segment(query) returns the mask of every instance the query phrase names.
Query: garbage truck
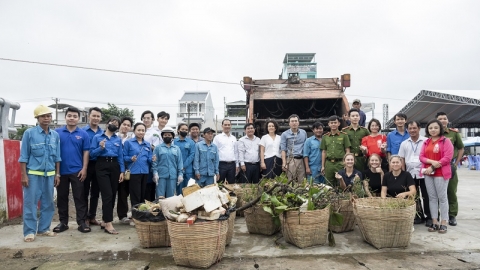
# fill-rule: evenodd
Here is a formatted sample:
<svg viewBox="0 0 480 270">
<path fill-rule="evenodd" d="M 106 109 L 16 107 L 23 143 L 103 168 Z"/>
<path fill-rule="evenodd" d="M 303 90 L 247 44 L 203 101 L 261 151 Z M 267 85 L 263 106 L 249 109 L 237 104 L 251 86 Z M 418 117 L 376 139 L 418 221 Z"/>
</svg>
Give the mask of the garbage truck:
<svg viewBox="0 0 480 270">
<path fill-rule="evenodd" d="M 346 88 L 350 86 L 350 74 L 344 74 L 336 78 L 317 78 L 317 72 L 315 58 L 315 53 L 287 53 L 283 61 L 284 67 L 278 79 L 254 79 L 247 76 L 242 79 L 243 87 L 246 93 L 246 122 L 254 124 L 257 136 L 261 136 L 269 132 L 265 128 L 265 122 L 271 118 L 279 124 L 279 132 L 289 129 L 288 117 L 293 114 L 297 114 L 300 119 L 300 128 L 310 131 L 312 124 L 318 121 L 322 122 L 328 131 L 328 118 L 333 115 L 337 115 L 341 120 L 342 127 L 347 124 L 342 120 L 342 116 L 347 113 L 350 108 L 345 93 Z"/>
</svg>

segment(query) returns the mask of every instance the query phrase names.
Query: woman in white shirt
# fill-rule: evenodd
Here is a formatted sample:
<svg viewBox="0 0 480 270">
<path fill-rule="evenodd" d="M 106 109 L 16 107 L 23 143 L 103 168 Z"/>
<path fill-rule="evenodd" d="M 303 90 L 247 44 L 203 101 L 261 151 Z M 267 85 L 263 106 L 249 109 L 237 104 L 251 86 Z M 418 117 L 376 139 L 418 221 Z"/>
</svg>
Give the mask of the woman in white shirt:
<svg viewBox="0 0 480 270">
<path fill-rule="evenodd" d="M 282 162 L 280 148 L 280 143 L 281 137 L 276 134 L 278 130 L 278 124 L 273 120 L 268 120 L 266 123 L 266 129 L 269 133 L 262 137 L 259 144 L 260 146 L 260 163 L 262 171 L 262 175 L 267 178 L 274 178 L 282 173 Z"/>
</svg>

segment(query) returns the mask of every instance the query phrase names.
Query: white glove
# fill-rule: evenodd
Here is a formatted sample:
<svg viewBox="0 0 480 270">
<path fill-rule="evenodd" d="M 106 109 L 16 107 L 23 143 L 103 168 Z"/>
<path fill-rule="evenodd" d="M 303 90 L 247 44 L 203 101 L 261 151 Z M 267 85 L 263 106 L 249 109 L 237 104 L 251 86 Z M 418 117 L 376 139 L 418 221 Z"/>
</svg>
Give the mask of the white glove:
<svg viewBox="0 0 480 270">
<path fill-rule="evenodd" d="M 154 184 L 158 184 L 159 176 L 156 172 L 153 176 L 153 181 L 156 183 Z"/>
<path fill-rule="evenodd" d="M 184 178 L 183 180 L 183 175 L 180 175 L 178 176 L 177 185 L 179 185 L 183 182 Z"/>
</svg>

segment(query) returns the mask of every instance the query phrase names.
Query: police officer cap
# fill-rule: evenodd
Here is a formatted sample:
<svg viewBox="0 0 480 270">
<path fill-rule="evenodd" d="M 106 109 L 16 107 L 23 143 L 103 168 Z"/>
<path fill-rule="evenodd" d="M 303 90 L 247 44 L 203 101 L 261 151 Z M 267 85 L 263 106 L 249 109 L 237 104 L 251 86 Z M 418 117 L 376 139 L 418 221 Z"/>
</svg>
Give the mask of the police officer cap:
<svg viewBox="0 0 480 270">
<path fill-rule="evenodd" d="M 354 99 L 352 105 L 353 103 L 357 103 L 361 104 L 361 103 L 360 99 Z"/>
</svg>

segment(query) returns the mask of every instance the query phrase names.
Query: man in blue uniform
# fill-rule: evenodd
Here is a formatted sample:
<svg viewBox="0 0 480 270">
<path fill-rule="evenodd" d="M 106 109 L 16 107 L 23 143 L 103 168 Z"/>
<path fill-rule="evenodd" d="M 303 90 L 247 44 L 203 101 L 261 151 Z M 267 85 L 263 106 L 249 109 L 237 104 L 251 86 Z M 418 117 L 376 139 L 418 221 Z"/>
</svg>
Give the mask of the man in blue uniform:
<svg viewBox="0 0 480 270">
<path fill-rule="evenodd" d="M 218 149 L 216 145 L 212 143 L 213 139 L 213 130 L 208 127 L 203 130 L 204 136 L 204 140 L 197 143 L 195 147 L 194 170 L 198 186 L 199 185 L 202 187 L 215 183 L 215 176 L 218 182 L 220 176 L 219 173 L 219 156 Z"/>
<path fill-rule="evenodd" d="M 179 147 L 182 155 L 183 163 L 183 177 L 184 181 L 177 186 L 177 195 L 182 194 L 182 189 L 187 186 L 188 180 L 194 177 L 193 167 L 193 163 L 195 152 L 195 142 L 187 137 L 188 133 L 188 126 L 184 123 L 180 123 L 177 128 L 178 137 L 174 139 L 174 145 Z"/>
<path fill-rule="evenodd" d="M 80 116 L 80 112 L 77 108 L 68 107 L 65 114 L 66 126 L 56 129 L 60 137 L 61 145 L 61 155 L 62 161 L 60 165 L 60 175 L 61 173 L 60 183 L 57 187 L 57 205 L 60 223 L 52 230 L 58 234 L 68 229 L 68 221 L 69 217 L 68 210 L 69 194 L 70 184 L 72 188 L 72 192 L 76 210 L 76 219 L 79 231 L 85 233 L 90 232 L 90 228 L 85 222 L 87 214 L 87 206 L 84 194 L 84 186 L 83 182 L 87 175 L 87 169 L 89 157 L 90 139 L 86 131 L 77 127 Z"/>
<path fill-rule="evenodd" d="M 35 235 L 44 236 L 56 236 L 55 232 L 50 231 L 50 227 L 54 212 L 54 203 L 53 199 L 54 187 L 58 185 L 60 181 L 60 164 L 61 160 L 60 149 L 60 139 L 57 132 L 48 127 L 52 119 L 52 115 L 48 107 L 39 104 L 34 111 L 34 117 L 37 118 L 38 125 L 25 131 L 22 139 L 20 156 L 19 160 L 21 168 L 23 192 L 23 226 L 24 242 L 31 242 L 35 240 Z M 37 221 L 37 205 L 40 200 L 40 216 Z"/>
</svg>

